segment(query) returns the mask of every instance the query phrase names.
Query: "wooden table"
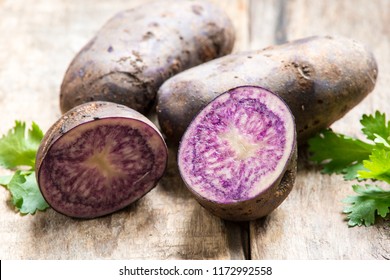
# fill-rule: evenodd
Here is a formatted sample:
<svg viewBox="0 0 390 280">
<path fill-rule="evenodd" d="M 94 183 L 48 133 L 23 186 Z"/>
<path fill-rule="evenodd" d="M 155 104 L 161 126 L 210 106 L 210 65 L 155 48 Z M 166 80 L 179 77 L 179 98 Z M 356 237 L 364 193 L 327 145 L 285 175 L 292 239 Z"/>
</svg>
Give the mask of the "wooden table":
<svg viewBox="0 0 390 280">
<path fill-rule="evenodd" d="M 22 217 L 10 207 L 8 191 L 0 187 L 0 259 L 390 259 L 390 230 L 389 221 L 380 221 L 376 226 L 349 228 L 344 220 L 342 199 L 352 194 L 351 182 L 344 182 L 340 176 L 323 175 L 305 159 L 304 152 L 300 152 L 298 176 L 295 187 L 285 202 L 269 216 L 249 223 L 237 223 L 227 222 L 213 216 L 197 204 L 184 186 L 178 174 L 175 149 L 171 149 L 168 171 L 157 187 L 142 199 L 124 210 L 104 218 L 82 221 L 65 217 L 52 210 Z M 64 0 L 0 0 L 0 133 L 4 133 L 13 126 L 14 120 L 35 121 L 45 130 L 60 116 L 59 105 L 59 87 L 68 64 L 77 51 L 86 43 L 105 21 L 118 11 L 132 7 L 144 1 L 116 0 L 105 1 L 89 0 L 76 1 Z M 360 136 L 359 118 L 364 113 L 373 113 L 376 109 L 387 113 L 390 118 L 390 1 L 384 0 L 335 0 L 325 1 L 291 0 L 237 0 L 215 1 L 229 12 L 237 30 L 237 40 L 234 51 L 263 48 L 269 45 L 311 35 L 343 35 L 360 41 L 372 48 L 379 65 L 379 78 L 375 89 L 365 100 L 332 126 L 336 131 L 355 136 Z M 8 174 L 6 170 L 0 170 L 0 175 Z"/>
</svg>

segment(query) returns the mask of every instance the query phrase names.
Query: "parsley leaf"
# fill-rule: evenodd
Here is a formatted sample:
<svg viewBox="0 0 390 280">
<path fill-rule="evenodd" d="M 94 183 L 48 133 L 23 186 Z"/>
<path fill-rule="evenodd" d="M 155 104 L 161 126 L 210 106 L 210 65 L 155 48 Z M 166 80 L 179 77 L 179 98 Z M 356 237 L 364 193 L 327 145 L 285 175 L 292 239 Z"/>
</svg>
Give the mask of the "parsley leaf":
<svg viewBox="0 0 390 280">
<path fill-rule="evenodd" d="M 371 179 L 384 181 L 390 184 L 390 152 L 382 149 L 374 149 L 372 153 L 369 157 L 369 160 L 363 160 L 363 164 L 366 170 L 359 170 L 358 173 L 359 177 L 365 179 Z"/>
<path fill-rule="evenodd" d="M 382 137 L 377 134 L 374 134 L 376 138 L 375 137 L 374 141 L 378 147 L 383 148 L 389 149 L 390 147 L 390 145 L 388 141 Z"/>
<path fill-rule="evenodd" d="M 364 142 L 332 131 L 328 129 L 308 140 L 309 150 L 312 153 L 311 160 L 323 166 L 322 173 L 333 174 L 331 173 L 341 174 L 345 174 L 344 178 L 349 180 L 358 178 L 357 171 L 362 165 L 363 160 L 368 159 L 371 152 L 375 146 Z"/>
<path fill-rule="evenodd" d="M 352 165 L 347 168 L 345 168 L 343 174 L 344 174 L 343 178 L 346 180 L 352 180 L 356 179 L 360 181 L 363 180 L 360 176 L 359 173 L 361 171 L 366 170 L 363 163 L 357 163 L 353 165 Z"/>
<path fill-rule="evenodd" d="M 0 185 L 6 186 L 7 185 L 8 185 L 11 180 L 13 176 L 14 175 L 6 175 L 4 176 L 0 176 Z"/>
<path fill-rule="evenodd" d="M 32 128 L 28 130 L 26 135 L 26 125 L 24 122 L 16 121 L 13 129 L 9 130 L 7 134 L 3 136 L 0 140 L 0 165 L 8 169 L 15 168 L 21 166 L 27 166 L 34 169 L 36 152 L 43 137 L 43 134 L 40 128 L 34 123 L 32 124 Z"/>
<path fill-rule="evenodd" d="M 390 122 L 386 122 L 386 115 L 376 111 L 374 115 L 363 115 L 360 122 L 363 127 L 362 131 L 370 142 L 369 143 L 334 132 L 330 129 L 326 130 L 309 140 L 309 150 L 311 153 L 311 160 L 323 166 L 322 172 L 330 174 L 334 173 L 339 174 L 343 174 L 345 180 L 379 180 L 390 184 Z M 353 185 L 352 188 L 358 195 L 354 196 L 350 196 L 343 202 L 351 204 L 343 210 L 347 214 L 348 226 L 364 225 L 368 226 L 374 224 L 376 214 L 384 218 L 390 211 L 390 191 L 384 190 L 377 186 L 367 185 L 365 187 L 358 185 Z"/>
<path fill-rule="evenodd" d="M 12 178 L 7 187 L 10 192 L 12 196 L 12 201 L 16 208 L 23 214 L 34 214 L 38 210 L 44 210 L 49 207 L 39 190 L 36 180 L 35 174 L 33 171 L 25 172 L 21 171 L 17 171 Z"/>
<path fill-rule="evenodd" d="M 378 110 L 377 112 L 376 110 L 375 115 L 363 115 L 361 120 L 360 121 L 363 127 L 362 132 L 366 135 L 368 140 L 374 140 L 379 136 L 387 141 L 390 135 L 390 122 L 386 122 L 385 113 L 381 114 Z"/>
<path fill-rule="evenodd" d="M 390 213 L 390 191 L 383 190 L 383 189 L 377 186 L 369 185 L 365 185 L 365 187 L 358 185 L 353 185 L 352 187 L 354 191 L 359 194 L 356 196 L 349 196 L 343 201 L 352 205 L 345 207 L 343 212 L 347 214 L 347 218 L 349 219 L 348 224 L 350 226 L 362 225 L 369 226 L 375 223 L 375 218 L 376 214 L 384 218 Z"/>
<path fill-rule="evenodd" d="M 13 204 L 18 211 L 23 214 L 33 214 L 38 210 L 44 210 L 49 207 L 39 190 L 34 171 L 36 154 L 43 136 L 41 129 L 33 122 L 30 130 L 26 131 L 26 124 L 17 120 L 13 129 L 9 130 L 7 134 L 0 138 L 0 166 L 13 170 L 19 168 L 23 167 L 24 170 L 19 169 L 12 175 L 0 176 L 0 185 L 3 185 L 11 194 Z"/>
</svg>

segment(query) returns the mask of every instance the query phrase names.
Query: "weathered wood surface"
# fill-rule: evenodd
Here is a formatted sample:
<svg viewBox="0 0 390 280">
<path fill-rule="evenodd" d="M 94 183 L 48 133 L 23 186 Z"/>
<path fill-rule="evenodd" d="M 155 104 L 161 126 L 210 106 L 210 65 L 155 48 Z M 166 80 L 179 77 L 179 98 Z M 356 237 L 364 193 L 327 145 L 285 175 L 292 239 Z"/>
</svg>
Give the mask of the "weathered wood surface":
<svg viewBox="0 0 390 280">
<path fill-rule="evenodd" d="M 309 165 L 303 156 L 300 160 L 299 173 L 295 188 L 287 199 L 277 210 L 267 217 L 251 223 L 236 223 L 226 222 L 211 215 L 197 204 L 185 188 L 178 174 L 175 149 L 171 148 L 169 168 L 164 178 L 154 190 L 129 208 L 104 218 L 85 221 L 70 219 L 51 210 L 31 216 L 22 217 L 14 212 L 9 204 L 9 196 L 6 190 L 0 188 L 0 259 L 246 259 L 390 259 L 390 234 L 389 221 L 380 223 L 373 227 L 348 228 L 341 213 L 342 207 L 341 199 L 352 193 L 350 185 L 337 176 L 325 176 Z M 60 116 L 59 105 L 59 87 L 68 64 L 77 51 L 88 41 L 104 22 L 119 10 L 130 8 L 146 1 L 136 0 L 120 0 L 102 1 L 38 0 L 34 1 L 12 0 L 0 0 L 0 133 L 5 133 L 13 124 L 14 120 L 35 121 L 45 130 Z M 237 30 L 237 40 L 235 51 L 261 48 L 268 45 L 306 36 L 321 34 L 350 36 L 372 47 L 379 64 L 379 78 L 375 89 L 366 100 L 332 126 L 335 130 L 353 135 L 359 136 L 359 119 L 362 113 L 371 113 L 377 110 L 390 112 L 390 105 L 387 96 L 390 74 L 390 1 L 371 1 L 235 0 L 213 1 L 225 8 L 232 18 Z M 7 174 L 6 170 L 0 170 L 0 175 Z"/>
</svg>

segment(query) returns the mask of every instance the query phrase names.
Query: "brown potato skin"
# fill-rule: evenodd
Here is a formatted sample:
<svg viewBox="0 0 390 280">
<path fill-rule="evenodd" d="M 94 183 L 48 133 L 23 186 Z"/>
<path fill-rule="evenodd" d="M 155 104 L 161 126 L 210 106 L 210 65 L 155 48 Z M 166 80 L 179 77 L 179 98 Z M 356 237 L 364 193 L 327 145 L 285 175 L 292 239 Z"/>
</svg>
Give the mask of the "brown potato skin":
<svg viewBox="0 0 390 280">
<path fill-rule="evenodd" d="M 61 86 L 60 99 L 60 108 L 63 113 L 80 104 L 91 101 L 109 101 L 125 105 L 144 114 L 148 112 L 154 105 L 157 90 L 164 81 L 175 74 L 186 69 L 210 60 L 230 53 L 233 47 L 235 36 L 233 25 L 223 10 L 211 3 L 201 0 L 194 1 L 158 1 L 147 3 L 136 8 L 120 12 L 108 21 L 74 58 L 66 72 Z"/>
<path fill-rule="evenodd" d="M 203 197 L 199 196 L 196 192 L 191 191 L 195 198 L 199 203 L 201 205 L 211 213 L 223 219 L 233 221 L 248 221 L 257 219 L 268 215 L 280 205 L 287 197 L 293 188 L 295 182 L 297 171 L 297 146 L 295 141 L 294 143 L 294 147 L 288 163 L 285 169 L 276 181 L 263 192 L 259 194 L 255 197 L 249 200 L 233 203 L 225 204 L 207 200 Z"/>
<path fill-rule="evenodd" d="M 157 113 L 160 126 L 168 141 L 177 145 L 193 117 L 212 100 L 220 94 L 232 88 L 245 85 L 251 85 L 260 86 L 278 94 L 289 106 L 296 120 L 298 145 L 302 145 L 312 136 L 342 117 L 368 95 L 374 88 L 378 72 L 376 60 L 371 52 L 363 45 L 353 40 L 340 37 L 319 37 L 315 36 L 301 39 L 281 45 L 269 47 L 261 50 L 232 54 L 214 60 L 185 71 L 167 80 L 160 88 L 158 94 Z"/>
</svg>

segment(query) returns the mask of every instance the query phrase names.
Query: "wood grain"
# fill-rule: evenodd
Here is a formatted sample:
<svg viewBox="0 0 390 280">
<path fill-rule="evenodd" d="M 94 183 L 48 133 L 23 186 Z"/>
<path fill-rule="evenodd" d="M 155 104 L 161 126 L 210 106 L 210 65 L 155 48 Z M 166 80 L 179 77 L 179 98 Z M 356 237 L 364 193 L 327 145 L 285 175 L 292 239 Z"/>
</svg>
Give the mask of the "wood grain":
<svg viewBox="0 0 390 280">
<path fill-rule="evenodd" d="M 390 259 L 390 239 L 389 222 L 381 221 L 377 226 L 348 228 L 344 220 L 341 200 L 352 193 L 350 183 L 337 176 L 325 176 L 307 162 L 307 156 L 304 150 L 300 151 L 299 170 L 296 185 L 292 193 L 282 205 L 268 217 L 249 223 L 237 223 L 227 222 L 213 216 L 199 206 L 185 188 L 177 170 L 175 147 L 171 147 L 167 173 L 156 188 L 136 203 L 118 213 L 94 220 L 78 220 L 67 218 L 51 210 L 31 216 L 22 217 L 14 212 L 9 202 L 10 197 L 6 190 L 0 188 L 0 259 L 251 259 Z M 1 135 L 12 127 L 14 120 L 35 121 L 45 130 L 60 116 L 59 103 L 59 87 L 69 62 L 84 44 L 89 40 L 105 21 L 118 11 L 132 7 L 146 1 L 136 0 L 124 0 L 98 1 L 37 0 L 31 3 L 21 0 L 0 0 L 0 101 Z M 335 130 L 355 136 L 360 136 L 358 121 L 362 113 L 372 113 L 376 109 L 389 112 L 390 106 L 387 96 L 390 79 L 390 2 L 385 0 L 363 1 L 249 0 L 237 0 L 221 1 L 213 0 L 226 10 L 232 19 L 237 31 L 237 41 L 234 51 L 262 48 L 269 45 L 311 35 L 326 34 L 352 37 L 370 46 L 373 50 L 379 65 L 379 78 L 375 90 L 359 105 L 333 126 Z M 7 170 L 0 170 L 0 175 L 8 174 Z"/>
</svg>

